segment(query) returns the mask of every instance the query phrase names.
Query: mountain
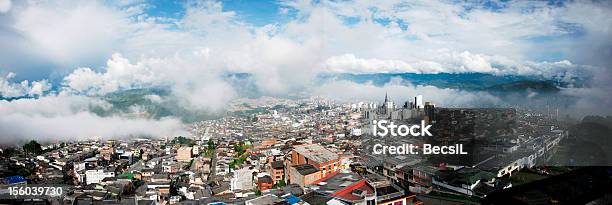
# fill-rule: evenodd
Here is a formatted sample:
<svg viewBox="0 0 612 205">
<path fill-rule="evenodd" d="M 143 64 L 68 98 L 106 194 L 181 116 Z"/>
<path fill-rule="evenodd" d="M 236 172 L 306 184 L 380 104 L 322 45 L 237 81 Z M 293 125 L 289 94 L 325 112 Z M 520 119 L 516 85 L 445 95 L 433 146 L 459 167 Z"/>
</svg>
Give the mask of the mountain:
<svg viewBox="0 0 612 205">
<path fill-rule="evenodd" d="M 26 96 L 10 97 L 5 97 L 0 95 L 0 100 L 10 101 L 22 99 L 28 99 L 33 98 L 35 97 Z"/>
<path fill-rule="evenodd" d="M 377 86 L 382 86 L 390 82 L 394 79 L 402 79 L 414 85 L 431 86 L 442 88 L 449 88 L 465 90 L 480 90 L 497 85 L 507 84 L 515 82 L 530 81 L 537 82 L 545 80 L 536 77 L 530 76 L 500 75 L 495 75 L 483 73 L 460 73 L 456 74 L 450 73 L 428 74 L 402 73 L 379 73 L 375 74 L 328 74 L 320 75 L 320 78 L 324 80 L 347 80 L 358 83 L 366 83 L 370 82 Z"/>
<path fill-rule="evenodd" d="M 522 92 L 526 91 L 541 92 L 547 93 L 548 92 L 557 92 L 561 90 L 551 81 L 545 81 L 523 80 L 520 81 L 511 82 L 507 83 L 503 83 L 491 86 L 484 89 L 488 91 L 503 92 Z"/>
<path fill-rule="evenodd" d="M 202 110 L 192 110 L 181 106 L 177 99 L 172 96 L 168 88 L 145 88 L 141 89 L 135 89 L 113 92 L 100 97 L 102 99 L 112 104 L 112 109 L 109 111 L 99 107 L 90 108 L 93 112 L 101 116 L 105 116 L 117 114 L 131 114 L 138 113 L 147 117 L 155 119 L 159 119 L 164 117 L 173 116 L 179 117 L 182 121 L 187 123 L 201 120 L 218 118 L 221 114 Z M 149 98 L 147 98 L 152 95 L 156 95 L 165 99 L 162 101 L 154 101 Z"/>
</svg>

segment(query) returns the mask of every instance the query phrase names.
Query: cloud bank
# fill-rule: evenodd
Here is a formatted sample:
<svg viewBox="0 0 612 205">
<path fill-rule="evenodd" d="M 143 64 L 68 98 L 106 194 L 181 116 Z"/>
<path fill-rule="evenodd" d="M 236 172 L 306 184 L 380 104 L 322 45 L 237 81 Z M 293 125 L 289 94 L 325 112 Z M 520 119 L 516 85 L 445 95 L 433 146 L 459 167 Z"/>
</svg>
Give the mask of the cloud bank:
<svg viewBox="0 0 612 205">
<path fill-rule="evenodd" d="M 91 107 L 96 106 L 106 109 L 110 109 L 110 105 L 104 101 L 81 96 L 62 95 L 48 96 L 35 99 L 22 99 L 11 101 L 0 101 L 0 131 L 0 143 L 12 143 L 34 139 L 44 142 L 53 142 L 67 140 L 123 138 L 129 136 L 151 136 L 155 137 L 174 136 L 186 133 L 184 126 L 177 118 L 164 118 L 160 120 L 141 119 L 118 116 L 102 117 L 90 112 Z"/>
<path fill-rule="evenodd" d="M 360 84 L 348 81 L 336 81 L 324 84 L 313 91 L 313 95 L 324 96 L 330 98 L 349 102 L 366 101 L 380 103 L 387 93 L 394 102 L 400 106 L 407 101 L 411 101 L 417 95 L 424 95 L 425 101 L 434 103 L 436 106 L 447 107 L 461 106 L 468 107 L 500 105 L 503 101 L 497 97 L 493 96 L 486 92 L 471 92 L 447 88 L 440 88 L 433 86 L 416 86 L 399 78 L 394 78 L 388 83 L 382 86 L 376 86 L 371 83 Z"/>
</svg>

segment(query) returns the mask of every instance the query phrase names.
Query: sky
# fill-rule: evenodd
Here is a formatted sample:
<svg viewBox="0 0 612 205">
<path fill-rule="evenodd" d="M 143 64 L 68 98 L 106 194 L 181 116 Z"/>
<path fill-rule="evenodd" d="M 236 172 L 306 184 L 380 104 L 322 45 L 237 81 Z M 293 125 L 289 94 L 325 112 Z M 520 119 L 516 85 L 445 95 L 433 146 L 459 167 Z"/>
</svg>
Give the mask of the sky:
<svg viewBox="0 0 612 205">
<path fill-rule="evenodd" d="M 118 116 L 104 117 L 96 116 L 87 109 L 92 104 L 99 104 L 97 96 L 126 89 L 161 86 L 169 87 L 182 106 L 193 109 L 220 110 L 238 94 L 221 76 L 228 73 L 251 73 L 255 84 L 267 94 L 281 95 L 303 90 L 332 97 L 346 94 L 348 90 L 356 96 L 369 96 L 389 90 L 401 91 L 401 85 L 391 83 L 381 88 L 348 82 L 335 82 L 324 85 L 313 85 L 313 79 L 320 73 L 488 73 L 496 75 L 536 76 L 570 84 L 562 93 L 579 97 L 578 107 L 612 106 L 612 101 L 606 93 L 610 93 L 612 45 L 612 3 L 608 1 L 462 1 L 428 0 L 404 1 L 394 0 L 372 1 L 247 0 L 229 1 L 149 1 L 143 0 L 93 1 L 0 0 L 0 95 L 6 97 L 32 96 L 37 98 L 0 102 L 0 135 L 21 137 L 42 136 L 54 137 L 58 135 L 72 137 L 99 135 L 127 135 L 135 133 L 160 133 L 169 134 L 183 126 L 172 118 L 161 121 L 141 119 L 133 127 L 118 129 L 116 133 L 90 128 L 97 124 L 118 125 L 130 120 Z M 493 101 L 498 100 L 485 94 L 429 87 L 409 86 L 410 91 L 437 93 L 434 98 L 441 101 L 452 100 L 458 104 L 482 99 Z M 92 125 L 70 131 L 36 128 L 33 122 L 58 126 L 67 126 L 86 118 Z M 140 130 L 147 123 L 166 123 L 165 130 Z M 589 86 L 577 88 L 571 87 L 574 78 L 589 78 Z M 65 107 L 65 112 L 56 111 L 53 106 Z"/>
</svg>

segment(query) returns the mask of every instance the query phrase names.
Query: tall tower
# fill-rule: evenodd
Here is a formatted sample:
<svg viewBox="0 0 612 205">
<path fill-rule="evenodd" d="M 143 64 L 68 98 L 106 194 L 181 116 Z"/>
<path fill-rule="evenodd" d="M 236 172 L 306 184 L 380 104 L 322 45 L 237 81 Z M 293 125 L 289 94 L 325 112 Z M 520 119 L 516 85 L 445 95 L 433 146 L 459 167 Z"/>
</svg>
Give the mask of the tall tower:
<svg viewBox="0 0 612 205">
<path fill-rule="evenodd" d="M 386 105 L 388 101 L 388 93 L 386 92 L 385 94 L 384 105 Z"/>
<path fill-rule="evenodd" d="M 393 101 L 390 101 L 386 92 L 385 97 L 385 107 L 387 110 L 391 110 L 394 109 L 395 106 L 394 105 Z"/>
<path fill-rule="evenodd" d="M 393 110 L 395 106 L 394 105 L 393 101 L 392 101 L 388 98 L 388 94 L 386 91 L 385 95 L 385 99 L 383 104 L 381 108 L 380 107 L 380 112 L 388 117 L 389 117 Z"/>
</svg>

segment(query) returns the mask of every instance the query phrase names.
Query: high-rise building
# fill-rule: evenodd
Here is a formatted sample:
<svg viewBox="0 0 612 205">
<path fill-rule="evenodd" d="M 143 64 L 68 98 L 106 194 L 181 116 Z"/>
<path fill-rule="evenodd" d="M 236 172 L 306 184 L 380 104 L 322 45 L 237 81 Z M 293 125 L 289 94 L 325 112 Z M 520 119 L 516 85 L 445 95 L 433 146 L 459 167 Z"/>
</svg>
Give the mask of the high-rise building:
<svg viewBox="0 0 612 205">
<path fill-rule="evenodd" d="M 435 120 L 435 104 L 428 102 L 426 102 L 424 106 L 425 118 L 424 120 L 429 123 L 434 122 Z"/>
<path fill-rule="evenodd" d="M 414 104 L 415 102 L 415 106 L 417 109 L 421 109 L 424 108 L 423 100 L 423 96 L 421 95 L 417 95 L 415 98 Z"/>
<path fill-rule="evenodd" d="M 390 116 L 391 112 L 394 108 L 395 106 L 393 102 L 394 101 L 389 100 L 387 93 L 386 92 L 384 102 L 381 108 L 380 109 L 380 113 Z"/>
</svg>

